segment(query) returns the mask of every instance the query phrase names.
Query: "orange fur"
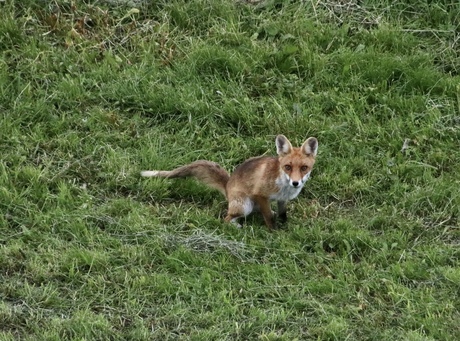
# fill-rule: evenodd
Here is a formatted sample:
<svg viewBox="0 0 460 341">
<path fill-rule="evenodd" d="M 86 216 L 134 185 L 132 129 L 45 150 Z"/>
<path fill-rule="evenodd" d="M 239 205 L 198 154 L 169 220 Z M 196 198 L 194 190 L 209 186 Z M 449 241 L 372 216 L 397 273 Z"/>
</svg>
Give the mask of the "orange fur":
<svg viewBox="0 0 460 341">
<path fill-rule="evenodd" d="M 308 178 L 315 162 L 318 145 L 317 139 L 312 137 L 306 140 L 301 147 L 294 148 L 284 135 L 277 135 L 276 142 L 278 157 L 260 157 L 250 158 L 236 168 L 231 176 L 220 166 L 213 162 L 202 160 L 197 161 L 170 171 L 142 171 L 141 176 L 150 176 L 170 178 L 193 177 L 218 190 L 225 195 L 228 201 L 228 211 L 224 221 L 236 223 L 238 218 L 248 215 L 255 209 L 259 210 L 263 216 L 268 228 L 275 228 L 274 216 L 270 206 L 271 199 L 278 202 L 278 214 L 282 220 L 286 220 L 286 202 L 297 197 Z"/>
</svg>

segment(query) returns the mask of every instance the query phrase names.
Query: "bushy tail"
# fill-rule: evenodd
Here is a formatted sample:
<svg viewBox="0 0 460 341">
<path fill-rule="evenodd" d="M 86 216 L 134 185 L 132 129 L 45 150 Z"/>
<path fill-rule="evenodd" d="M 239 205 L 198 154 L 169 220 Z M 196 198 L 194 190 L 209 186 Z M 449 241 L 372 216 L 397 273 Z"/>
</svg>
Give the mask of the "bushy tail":
<svg viewBox="0 0 460 341">
<path fill-rule="evenodd" d="M 154 170 L 141 172 L 141 176 L 148 177 L 180 178 L 189 177 L 193 177 L 209 186 L 218 190 L 226 197 L 226 186 L 230 176 L 227 171 L 218 164 L 214 162 L 203 160 L 199 160 L 170 171 L 162 171 Z"/>
</svg>

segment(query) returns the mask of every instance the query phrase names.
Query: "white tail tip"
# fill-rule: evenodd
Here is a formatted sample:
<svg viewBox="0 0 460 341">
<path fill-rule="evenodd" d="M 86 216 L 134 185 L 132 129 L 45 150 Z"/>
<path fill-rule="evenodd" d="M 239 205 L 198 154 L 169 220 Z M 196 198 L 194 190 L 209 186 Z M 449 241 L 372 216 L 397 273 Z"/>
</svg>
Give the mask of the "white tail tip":
<svg viewBox="0 0 460 341">
<path fill-rule="evenodd" d="M 143 171 L 139 174 L 141 174 L 141 176 L 146 177 L 154 177 L 158 175 L 159 171 Z"/>
</svg>

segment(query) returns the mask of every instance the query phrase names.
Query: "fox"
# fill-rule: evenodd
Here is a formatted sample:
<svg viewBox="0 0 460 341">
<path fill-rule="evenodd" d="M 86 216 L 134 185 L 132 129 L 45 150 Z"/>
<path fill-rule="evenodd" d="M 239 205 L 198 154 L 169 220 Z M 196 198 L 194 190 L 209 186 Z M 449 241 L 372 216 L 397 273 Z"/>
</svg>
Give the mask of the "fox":
<svg viewBox="0 0 460 341">
<path fill-rule="evenodd" d="M 316 159 L 318 148 L 318 140 L 314 137 L 310 137 L 299 147 L 293 147 L 285 135 L 277 135 L 275 139 L 277 156 L 262 156 L 249 158 L 237 167 L 231 175 L 220 165 L 212 161 L 200 160 L 185 165 L 169 171 L 163 170 L 148 170 L 140 172 L 142 177 L 158 177 L 170 179 L 192 177 L 212 188 L 216 189 L 224 195 L 228 202 L 228 209 L 224 220 L 237 226 L 242 227 L 238 222 L 240 218 L 245 217 L 254 211 L 260 211 L 268 228 L 272 230 L 276 228 L 275 212 L 272 211 L 270 201 L 277 201 L 277 215 L 284 224 L 287 220 L 287 202 L 297 197 L 309 178 Z"/>
</svg>

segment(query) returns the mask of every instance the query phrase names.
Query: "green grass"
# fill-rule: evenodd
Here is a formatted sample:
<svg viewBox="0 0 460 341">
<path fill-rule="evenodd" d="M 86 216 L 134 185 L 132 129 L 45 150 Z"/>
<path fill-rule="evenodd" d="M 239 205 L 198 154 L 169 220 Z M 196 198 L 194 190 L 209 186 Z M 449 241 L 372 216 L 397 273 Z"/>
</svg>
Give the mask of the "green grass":
<svg viewBox="0 0 460 341">
<path fill-rule="evenodd" d="M 460 339 L 460 231 L 460 49 L 458 37 L 460 5 L 454 1 L 264 1 L 254 2 L 222 0 L 170 1 L 24 1 L 0 0 L 0 340 L 455 340 Z M 319 139 L 319 155 L 310 181 L 300 197 L 289 204 L 289 221 L 285 228 L 270 234 L 259 215 L 249 217 L 242 230 L 226 224 L 220 219 L 227 205 L 220 194 L 190 180 L 140 179 L 142 169 L 169 169 L 201 158 L 216 161 L 229 170 L 251 156 L 275 153 L 274 137 L 283 132 L 296 146 L 312 135 Z"/>
</svg>

